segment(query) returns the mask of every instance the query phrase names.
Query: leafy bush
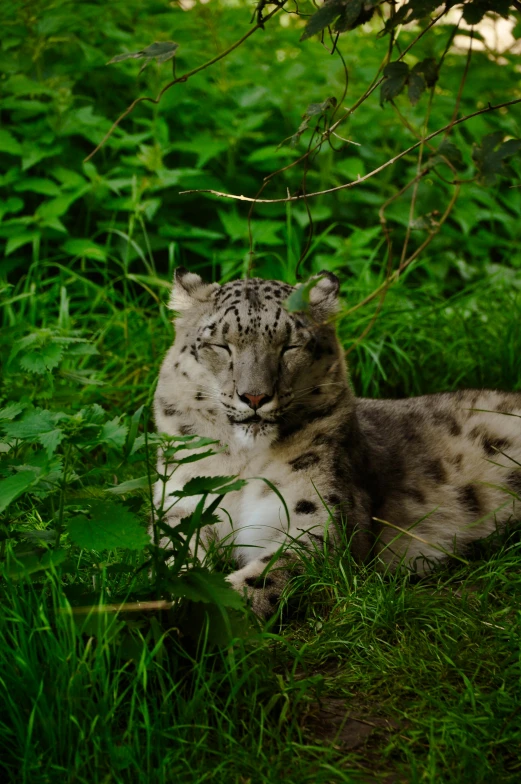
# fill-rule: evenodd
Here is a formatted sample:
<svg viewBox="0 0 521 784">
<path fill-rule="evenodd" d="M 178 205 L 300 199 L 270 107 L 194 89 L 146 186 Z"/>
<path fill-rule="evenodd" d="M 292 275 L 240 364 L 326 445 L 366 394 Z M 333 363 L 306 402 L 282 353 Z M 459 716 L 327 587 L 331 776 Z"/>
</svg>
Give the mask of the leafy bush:
<svg viewBox="0 0 521 784">
<path fill-rule="evenodd" d="M 331 564 L 309 564 L 296 585 L 309 602 L 284 634 L 254 632 L 238 597 L 218 574 L 187 558 L 186 538 L 214 519 L 215 506 L 204 501 L 172 536 L 167 553 L 157 545 L 165 530 L 161 512 L 149 530 L 156 447 L 168 448 L 173 472 L 188 445 L 207 455 L 217 448 L 208 441 L 155 436 L 149 414 L 159 362 L 173 337 L 164 302 L 177 263 L 224 282 L 250 267 L 248 204 L 179 191 L 204 188 L 255 197 L 264 177 L 299 160 L 319 131 L 357 101 L 379 72 L 385 80 L 343 124 L 315 156 L 269 179 L 261 197 L 284 198 L 305 184 L 307 192 L 326 190 L 363 177 L 417 142 L 417 137 L 451 124 L 466 67 L 469 30 L 451 48 L 452 24 L 435 25 L 398 64 L 397 58 L 428 25 L 424 15 L 399 28 L 416 6 L 429 10 L 438 4 L 411 1 L 401 6 L 385 37 L 378 14 L 338 39 L 306 35 L 318 14 L 339 27 L 352 26 L 345 13 L 367 13 L 379 4 L 330 0 L 320 8 L 302 4 L 306 18 L 281 11 L 227 57 L 165 92 L 159 103 L 141 102 L 118 126 L 93 159 L 83 163 L 122 112 L 141 94 L 156 96 L 167 82 L 215 57 L 248 32 L 252 7 L 221 0 L 184 9 L 162 0 L 86 2 L 35 0 L 2 7 L 0 106 L 0 236 L 5 255 L 1 270 L 0 507 L 2 670 L 7 688 L 0 712 L 2 755 L 9 773 L 36 783 L 74 770 L 75 781 L 220 780 L 347 781 L 389 765 L 411 780 L 516 780 L 518 760 L 507 751 L 519 741 L 518 673 L 516 607 L 519 599 L 518 540 L 507 538 L 491 561 L 420 588 L 356 571 L 344 556 Z M 251 222 L 254 273 L 295 282 L 298 262 L 302 275 L 326 268 L 341 276 L 344 305 L 338 323 L 358 394 L 400 396 L 470 386 L 521 389 L 521 353 L 519 349 L 521 192 L 511 184 L 519 172 L 519 125 L 515 108 L 482 114 L 438 137 L 357 186 L 304 201 L 255 205 Z M 317 742 L 307 724 L 334 690 L 355 702 L 366 700 L 394 717 L 408 707 L 411 735 L 381 733 L 380 759 L 345 757 L 351 746 Z M 510 50 L 498 56 L 485 48 L 473 53 L 458 105 L 461 116 L 519 97 L 518 59 Z M 432 238 L 412 265 L 399 269 L 403 244 L 413 253 Z M 128 56 L 148 49 L 157 41 L 164 63 Z M 217 489 L 201 480 L 184 491 L 204 496 Z M 456 180 L 462 180 L 459 195 L 439 232 Z M 458 14 L 491 5 L 471 0 L 455 7 Z M 220 477 L 219 495 L 237 488 L 233 477 Z M 395 277 L 386 287 L 390 246 Z M 331 674 L 334 658 L 342 661 L 342 675 Z"/>
</svg>

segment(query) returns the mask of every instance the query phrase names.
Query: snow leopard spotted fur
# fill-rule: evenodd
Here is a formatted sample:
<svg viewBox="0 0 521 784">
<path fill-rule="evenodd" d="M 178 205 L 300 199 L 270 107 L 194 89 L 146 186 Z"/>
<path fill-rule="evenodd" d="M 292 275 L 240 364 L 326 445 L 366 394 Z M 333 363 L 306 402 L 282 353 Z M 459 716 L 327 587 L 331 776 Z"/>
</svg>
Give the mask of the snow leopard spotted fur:
<svg viewBox="0 0 521 784">
<path fill-rule="evenodd" d="M 255 612 L 263 617 L 272 613 L 288 575 L 289 552 L 282 552 L 288 543 L 311 547 L 322 542 L 327 530 L 334 541 L 342 527 L 355 557 L 361 561 L 374 557 L 386 567 L 406 566 L 422 574 L 441 558 L 503 525 L 521 512 L 521 393 L 470 390 L 397 400 L 356 399 L 351 389 L 342 351 L 330 320 L 337 308 L 339 279 L 324 271 L 311 291 L 308 313 L 289 313 L 283 306 L 294 287 L 275 280 L 248 279 L 219 285 L 205 283 L 200 277 L 181 268 L 176 271 L 170 306 L 176 313 L 176 337 L 162 364 L 155 399 L 155 418 L 158 431 L 170 434 L 195 434 L 219 440 L 224 452 L 181 467 L 167 483 L 166 497 L 197 475 L 236 475 L 249 480 L 243 489 L 223 496 L 219 523 L 202 530 L 202 547 L 217 539 L 231 545 L 240 568 L 227 578 L 236 589 L 248 594 Z M 198 498 L 186 498 L 169 510 L 168 521 L 173 525 L 193 510 Z M 290 515 L 289 524 L 279 496 L 260 477 L 265 477 L 284 496 Z M 158 483 L 155 500 L 159 504 L 163 487 Z M 159 455 L 158 471 L 165 470 Z"/>
</svg>

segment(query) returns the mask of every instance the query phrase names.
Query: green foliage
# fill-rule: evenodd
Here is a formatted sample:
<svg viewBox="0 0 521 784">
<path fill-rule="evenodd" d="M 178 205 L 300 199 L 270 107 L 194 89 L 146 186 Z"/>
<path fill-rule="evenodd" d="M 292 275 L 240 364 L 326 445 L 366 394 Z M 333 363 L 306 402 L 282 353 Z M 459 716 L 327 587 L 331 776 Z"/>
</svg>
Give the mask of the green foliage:
<svg viewBox="0 0 521 784">
<path fill-rule="evenodd" d="M 259 633 L 221 573 L 236 568 L 226 548 L 201 563 L 189 556 L 189 541 L 218 520 L 221 497 L 244 484 L 233 477 L 197 478 L 164 502 L 151 521 L 151 485 L 164 483 L 183 463 L 218 459 L 219 447 L 211 438 L 156 436 L 149 411 L 158 367 L 173 336 L 166 301 L 174 267 L 181 263 L 215 280 L 243 275 L 248 267 L 248 206 L 178 191 L 198 187 L 254 196 L 267 175 L 284 168 L 263 190 L 263 199 L 302 192 L 303 163 L 288 169 L 378 78 L 392 95 L 381 103 L 379 87 L 307 161 L 305 191 L 323 190 L 357 180 L 416 142 L 424 133 L 451 124 L 466 64 L 466 46 L 447 46 L 453 26 L 434 25 L 401 57 L 433 17 L 439 4 L 411 0 L 382 20 L 379 2 L 332 2 L 301 7 L 309 19 L 281 12 L 226 59 L 166 92 L 158 105 L 143 101 L 125 118 L 92 161 L 81 163 L 138 95 L 156 96 L 171 76 L 146 45 L 154 40 L 179 76 L 224 51 L 248 31 L 251 8 L 217 0 L 186 11 L 163 0 L 71 4 L 66 0 L 3 4 L 0 61 L 0 237 L 5 255 L 0 276 L 0 561 L 1 565 L 0 740 L 7 778 L 39 784 L 59 776 L 82 782 L 260 781 L 317 784 L 392 777 L 414 781 L 517 781 L 519 772 L 519 542 L 515 535 L 485 546 L 472 565 L 416 585 L 354 566 L 342 547 L 332 560 L 306 558 L 290 588 L 289 611 Z M 343 308 L 337 320 L 358 395 L 397 397 L 465 387 L 521 388 L 519 339 L 521 207 L 518 109 L 478 116 L 424 145 L 411 222 L 411 188 L 396 196 L 416 176 L 419 159 L 412 154 L 352 189 L 302 203 L 255 205 L 252 222 L 254 274 L 295 282 L 297 260 L 304 278 L 325 268 L 340 276 Z M 507 50 L 498 57 L 474 50 L 459 102 L 458 117 L 518 96 L 518 56 Z M 379 212 L 383 210 L 396 258 L 408 233 L 411 252 L 434 232 L 458 177 L 464 184 L 444 228 L 389 290 L 373 325 L 378 300 L 351 311 L 383 284 L 388 258 Z M 470 1 L 451 5 L 471 23 L 490 9 L 507 16 L 508 4 Z M 173 528 L 165 521 L 168 509 L 190 494 L 197 500 L 195 511 Z M 374 733 L 366 747 L 352 736 L 353 716 Z M 308 308 L 305 287 L 299 288 L 289 307 Z M 312 36 L 318 33 L 329 47 L 328 25 L 337 43 L 332 55 Z M 160 447 L 168 460 L 163 474 L 156 473 L 155 454 Z M 150 66 L 136 79 L 135 54 Z M 115 53 L 121 66 L 105 67 Z"/>
<path fill-rule="evenodd" d="M 321 278 L 317 277 L 310 280 L 306 283 L 297 287 L 290 295 L 285 302 L 284 305 L 288 312 L 309 312 L 310 294 L 311 290 L 320 282 Z"/>
<path fill-rule="evenodd" d="M 150 542 L 150 538 L 143 528 L 137 516 L 121 505 L 110 500 L 94 501 L 89 505 L 89 517 L 82 515 L 72 516 L 68 523 L 68 532 L 71 539 L 77 546 L 90 550 L 108 550 L 120 547 L 131 550 L 142 550 Z"/>
<path fill-rule="evenodd" d="M 504 163 L 506 159 L 515 154 L 521 149 L 521 139 L 513 139 L 503 142 L 504 134 L 500 131 L 487 135 L 483 138 L 481 146 L 476 146 L 473 151 L 473 158 L 479 170 L 480 177 L 485 185 L 493 185 L 497 180 L 497 176 L 501 173 L 504 168 Z"/>
<path fill-rule="evenodd" d="M 175 55 L 179 45 L 171 41 L 166 42 L 155 42 L 144 49 L 136 52 L 120 54 L 113 57 L 108 64 L 118 63 L 130 59 L 140 59 L 144 58 L 145 62 L 141 68 L 139 73 L 141 73 L 150 62 L 155 59 L 159 65 L 173 58 Z"/>
</svg>

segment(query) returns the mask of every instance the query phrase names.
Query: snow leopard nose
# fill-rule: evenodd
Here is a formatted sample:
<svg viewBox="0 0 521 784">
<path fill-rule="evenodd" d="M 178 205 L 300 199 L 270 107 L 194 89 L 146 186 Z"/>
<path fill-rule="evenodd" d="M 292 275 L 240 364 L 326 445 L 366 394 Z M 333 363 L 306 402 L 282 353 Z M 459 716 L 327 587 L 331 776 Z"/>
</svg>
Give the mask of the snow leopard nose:
<svg viewBox="0 0 521 784">
<path fill-rule="evenodd" d="M 272 396 L 266 394 L 254 395 L 246 393 L 238 397 L 248 405 L 254 410 L 256 410 L 266 403 L 271 400 Z"/>
</svg>

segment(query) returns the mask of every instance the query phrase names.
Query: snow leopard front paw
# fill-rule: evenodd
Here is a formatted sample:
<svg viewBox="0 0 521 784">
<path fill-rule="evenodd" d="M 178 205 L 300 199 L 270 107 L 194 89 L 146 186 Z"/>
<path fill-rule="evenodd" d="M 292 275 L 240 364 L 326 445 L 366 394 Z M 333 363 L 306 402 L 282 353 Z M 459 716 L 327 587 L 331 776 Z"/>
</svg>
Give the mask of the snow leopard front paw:
<svg viewBox="0 0 521 784">
<path fill-rule="evenodd" d="M 266 568 L 272 557 L 266 556 L 265 558 L 252 561 L 244 567 L 228 575 L 226 579 L 240 593 L 246 596 L 248 602 L 257 616 L 267 619 L 274 613 L 283 589 L 287 582 L 289 577 L 287 569 L 287 564 L 280 560 L 275 563 L 267 573 Z"/>
</svg>

